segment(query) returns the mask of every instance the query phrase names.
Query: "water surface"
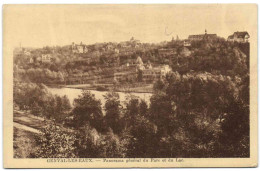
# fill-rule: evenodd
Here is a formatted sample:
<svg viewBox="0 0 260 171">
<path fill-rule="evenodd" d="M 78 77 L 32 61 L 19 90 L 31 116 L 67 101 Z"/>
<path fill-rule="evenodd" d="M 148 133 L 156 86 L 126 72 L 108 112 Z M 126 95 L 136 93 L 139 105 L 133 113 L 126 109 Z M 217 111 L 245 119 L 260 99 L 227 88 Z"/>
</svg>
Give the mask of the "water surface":
<svg viewBox="0 0 260 171">
<path fill-rule="evenodd" d="M 79 94 L 80 96 L 82 91 L 81 89 L 69 88 L 50 88 L 50 87 L 48 88 L 51 93 L 54 94 L 61 96 L 62 96 L 66 95 L 68 98 L 71 104 L 73 105 L 73 102 L 75 98 L 78 98 Z M 127 97 L 128 97 L 131 95 L 133 95 L 139 97 L 139 98 L 144 100 L 149 104 L 152 93 L 130 93 L 118 92 L 120 100 L 123 106 L 123 102 L 126 101 Z M 96 99 L 100 100 L 102 104 L 102 108 L 103 107 L 105 103 L 105 100 L 104 96 L 107 92 L 108 91 L 104 91 L 88 90 L 93 94 L 94 94 Z"/>
</svg>

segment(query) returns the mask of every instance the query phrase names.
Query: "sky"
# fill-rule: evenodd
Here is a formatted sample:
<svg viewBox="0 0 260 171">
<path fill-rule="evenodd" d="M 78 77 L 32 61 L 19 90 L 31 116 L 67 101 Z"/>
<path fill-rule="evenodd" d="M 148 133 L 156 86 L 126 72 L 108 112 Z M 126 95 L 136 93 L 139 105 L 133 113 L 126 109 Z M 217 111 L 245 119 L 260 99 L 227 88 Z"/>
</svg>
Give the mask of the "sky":
<svg viewBox="0 0 260 171">
<path fill-rule="evenodd" d="M 240 5 L 22 5 L 4 6 L 4 19 L 3 33 L 9 35 L 8 39 L 12 39 L 12 42 L 19 47 L 20 42 L 23 47 L 37 47 L 61 45 L 67 45 L 73 42 L 78 43 L 82 42 L 88 44 L 107 42 L 119 42 L 129 40 L 132 36 L 144 43 L 157 43 L 163 41 L 168 41 L 177 36 L 182 39 L 186 38 L 191 34 L 204 34 L 206 28 L 208 34 L 214 33 L 225 38 L 237 31 L 251 31 L 253 26 L 256 22 L 252 16 L 252 5 L 245 5 Z"/>
</svg>

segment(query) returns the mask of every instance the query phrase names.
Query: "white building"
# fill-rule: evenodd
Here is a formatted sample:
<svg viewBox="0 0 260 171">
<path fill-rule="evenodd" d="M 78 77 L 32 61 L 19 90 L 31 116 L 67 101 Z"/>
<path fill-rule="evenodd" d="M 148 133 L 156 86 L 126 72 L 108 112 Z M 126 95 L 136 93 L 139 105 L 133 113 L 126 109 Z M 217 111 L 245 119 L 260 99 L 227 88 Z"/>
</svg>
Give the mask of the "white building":
<svg viewBox="0 0 260 171">
<path fill-rule="evenodd" d="M 49 54 L 42 54 L 41 60 L 43 63 L 47 63 L 51 62 L 51 55 Z"/>
<path fill-rule="evenodd" d="M 244 31 L 245 32 L 237 32 L 239 31 L 235 32 L 234 31 L 233 35 L 228 36 L 228 39 L 227 40 L 231 42 L 237 42 L 244 43 L 249 42 L 249 40 L 250 36 L 249 36 L 248 32 Z"/>
<path fill-rule="evenodd" d="M 72 46 L 72 52 L 75 53 L 87 53 L 88 51 L 88 49 L 86 45 L 85 45 L 81 42 L 79 45 L 74 43 L 73 41 Z"/>
</svg>

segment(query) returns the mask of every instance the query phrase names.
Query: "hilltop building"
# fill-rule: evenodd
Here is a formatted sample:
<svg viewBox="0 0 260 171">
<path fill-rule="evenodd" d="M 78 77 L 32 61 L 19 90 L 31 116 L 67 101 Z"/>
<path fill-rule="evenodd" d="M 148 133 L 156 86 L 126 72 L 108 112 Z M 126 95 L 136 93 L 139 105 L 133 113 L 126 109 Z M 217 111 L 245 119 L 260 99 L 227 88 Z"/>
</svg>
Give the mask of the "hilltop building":
<svg viewBox="0 0 260 171">
<path fill-rule="evenodd" d="M 106 46 L 106 50 L 111 50 L 115 47 L 111 44 L 107 44 Z"/>
<path fill-rule="evenodd" d="M 28 62 L 30 63 L 39 62 L 46 63 L 50 63 L 52 59 L 52 58 L 51 54 L 42 54 L 41 56 L 33 57 L 28 58 Z"/>
<path fill-rule="evenodd" d="M 187 39 L 186 38 L 183 42 L 183 46 L 186 47 L 190 47 L 191 46 L 191 42 Z"/>
<path fill-rule="evenodd" d="M 79 45 L 74 43 L 73 41 L 72 45 L 71 49 L 72 47 L 72 52 L 75 53 L 87 53 L 88 51 L 88 49 L 86 45 L 85 45 L 81 42 Z"/>
<path fill-rule="evenodd" d="M 25 49 L 24 49 L 23 53 L 25 54 L 23 55 L 30 56 L 31 54 L 31 52 L 29 50 Z"/>
<path fill-rule="evenodd" d="M 133 37 L 130 39 L 130 42 L 136 44 L 140 44 L 140 40 L 138 40 Z"/>
<path fill-rule="evenodd" d="M 244 43 L 249 42 L 249 40 L 250 36 L 249 36 L 248 32 L 244 31 L 245 32 L 237 32 L 239 31 L 235 32 L 231 35 L 227 37 L 229 38 L 227 40 L 231 42 L 237 42 Z"/>
<path fill-rule="evenodd" d="M 193 41 L 210 40 L 213 40 L 217 39 L 217 34 L 207 34 L 207 30 L 205 30 L 205 34 L 191 35 L 188 36 L 188 40 Z"/>
<path fill-rule="evenodd" d="M 119 47 L 124 48 L 139 48 L 141 44 L 140 40 L 138 40 L 133 37 L 128 41 L 126 41 L 119 43 Z"/>
<path fill-rule="evenodd" d="M 178 35 L 176 35 L 176 41 L 179 41 L 180 40 Z"/>
</svg>

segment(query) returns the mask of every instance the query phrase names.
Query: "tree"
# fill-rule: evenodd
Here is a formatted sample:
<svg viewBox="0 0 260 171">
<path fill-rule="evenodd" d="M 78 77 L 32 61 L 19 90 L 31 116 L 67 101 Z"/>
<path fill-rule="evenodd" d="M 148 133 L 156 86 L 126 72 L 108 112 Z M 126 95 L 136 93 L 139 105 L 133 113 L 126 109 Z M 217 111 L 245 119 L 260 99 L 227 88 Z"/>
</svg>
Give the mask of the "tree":
<svg viewBox="0 0 260 171">
<path fill-rule="evenodd" d="M 153 85 L 153 90 L 158 91 L 163 91 L 164 87 L 165 87 L 164 82 L 160 79 L 156 81 Z"/>
<path fill-rule="evenodd" d="M 78 98 L 74 100 L 74 106 L 75 106 L 72 112 L 74 117 L 74 125 L 75 127 L 79 127 L 83 126 L 88 123 L 99 131 L 101 131 L 103 126 L 102 124 L 103 122 L 103 116 L 102 111 L 101 104 L 100 100 L 96 100 L 94 95 L 89 92 L 90 91 L 83 90 L 82 93 Z"/>
<path fill-rule="evenodd" d="M 143 75 L 142 70 L 138 70 L 137 80 L 140 82 L 142 82 L 143 78 Z"/>
<path fill-rule="evenodd" d="M 157 149 L 157 144 L 158 140 L 156 135 L 157 131 L 157 126 L 149 121 L 149 120 L 142 116 L 136 115 L 133 119 L 133 121 L 134 125 L 132 125 L 122 133 L 122 140 L 121 140 L 124 145 L 126 149 L 125 154 L 126 152 L 126 157 L 136 158 L 137 157 L 147 158 L 150 157 L 156 157 L 157 155 L 157 151 L 153 149 Z"/>
<path fill-rule="evenodd" d="M 55 95 L 53 99 L 53 102 L 49 104 L 50 109 L 51 107 L 52 112 L 49 111 L 51 115 L 50 117 L 54 118 L 56 120 L 54 121 L 60 122 L 64 122 L 66 117 L 69 116 L 69 113 L 72 107 L 71 106 L 68 98 L 67 97 L 67 96 L 60 97 L 60 96 Z"/>
<path fill-rule="evenodd" d="M 129 101 L 127 102 L 126 103 L 126 107 L 123 119 L 124 121 L 124 125 L 126 129 L 131 126 L 134 125 L 135 117 L 138 115 L 139 111 L 139 99 L 136 97 L 130 97 Z"/>
<path fill-rule="evenodd" d="M 76 129 L 74 133 L 75 133 L 75 140 L 76 138 L 74 145 L 76 152 L 76 156 L 80 158 L 89 158 L 102 157 L 101 154 L 102 150 L 99 146 L 99 142 L 100 136 L 96 129 L 87 124 L 85 124 L 85 125 L 81 127 Z"/>
<path fill-rule="evenodd" d="M 154 95 L 151 99 L 150 112 L 150 118 L 158 127 L 158 132 L 160 132 L 163 147 L 168 147 L 169 149 L 161 152 L 166 156 L 173 155 L 177 157 L 202 157 L 212 157 L 224 156 L 228 157 L 235 156 L 248 156 L 249 119 L 249 110 L 248 105 L 244 104 L 243 100 L 239 96 L 239 87 L 229 76 L 215 75 L 208 73 L 192 73 L 181 75 L 177 73 L 174 73 L 166 77 L 166 91 Z M 181 149 L 180 154 L 179 152 L 169 144 L 173 142 L 183 142 L 180 147 L 177 143 L 178 149 Z M 240 151 L 234 151 L 238 148 L 244 149 Z M 172 153 L 172 149 L 176 150 Z"/>
<path fill-rule="evenodd" d="M 106 101 L 105 104 L 105 108 L 106 114 L 104 118 L 105 121 L 108 127 L 110 127 L 113 131 L 115 133 L 120 133 L 122 128 L 122 126 L 120 122 L 121 121 L 122 113 L 121 115 L 122 106 L 120 105 L 119 94 L 114 92 L 109 92 L 104 96 Z"/>
<path fill-rule="evenodd" d="M 57 74 L 57 78 L 58 80 L 57 81 L 61 83 L 64 82 L 64 77 L 63 73 L 59 71 Z"/>
<path fill-rule="evenodd" d="M 139 115 L 144 116 L 146 117 L 148 113 L 148 106 L 146 102 L 142 99 L 139 105 Z"/>
<path fill-rule="evenodd" d="M 151 102 L 149 111 L 148 116 L 148 118 L 158 126 L 158 131 L 161 136 L 163 136 L 169 134 L 173 131 L 175 130 L 176 125 L 174 122 L 176 119 L 176 115 L 175 104 L 165 93 L 159 92 L 158 93 L 152 96 L 150 100 Z"/>
<path fill-rule="evenodd" d="M 113 133 L 114 132 L 110 129 L 107 134 L 101 136 L 100 144 L 98 145 L 101 150 L 101 152 L 100 157 L 109 158 L 117 158 L 126 157 L 124 144 L 122 143 L 121 142 L 119 136 Z"/>
</svg>

